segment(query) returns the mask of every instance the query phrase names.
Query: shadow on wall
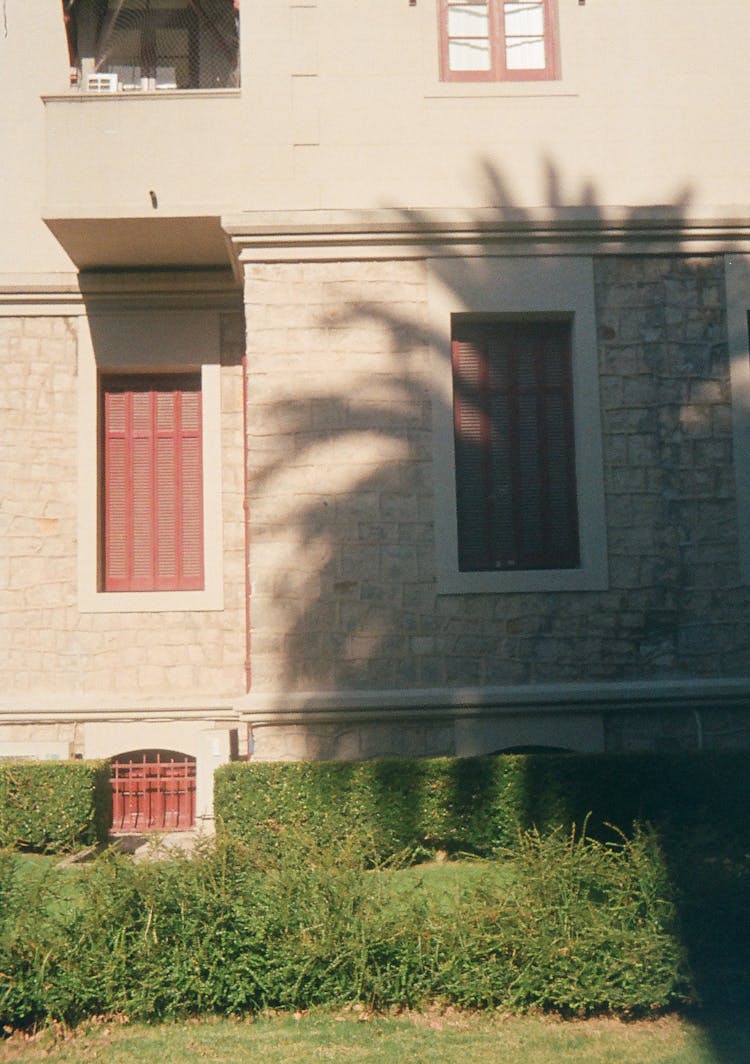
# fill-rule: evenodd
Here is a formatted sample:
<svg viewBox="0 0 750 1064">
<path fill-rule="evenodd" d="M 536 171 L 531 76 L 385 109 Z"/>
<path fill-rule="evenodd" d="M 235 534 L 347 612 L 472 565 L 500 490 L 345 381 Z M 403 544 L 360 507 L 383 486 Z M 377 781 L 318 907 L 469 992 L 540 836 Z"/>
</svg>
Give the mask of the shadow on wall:
<svg viewBox="0 0 750 1064">
<path fill-rule="evenodd" d="M 750 647 L 747 641 L 748 591 L 739 584 L 723 263 L 721 254 L 633 254 L 629 236 L 646 232 L 655 212 L 634 207 L 606 240 L 607 251 L 594 264 L 609 569 L 609 589 L 583 593 L 438 595 L 435 577 L 434 490 L 454 476 L 452 468 L 435 468 L 433 426 L 435 407 L 452 401 L 433 387 L 433 362 L 449 348 L 450 321 L 433 331 L 426 312 L 427 267 L 423 261 L 315 263 L 286 267 L 300 297 L 296 305 L 259 308 L 248 307 L 249 393 L 249 484 L 252 532 L 253 690 L 325 691 L 738 675 L 750 669 Z M 547 163 L 548 210 L 534 212 L 520 206 L 496 169 L 484 167 L 485 196 L 502 234 L 525 232 L 513 250 L 535 256 L 575 235 L 579 222 L 607 223 L 595 189 L 586 185 L 576 203 L 565 202 L 556 166 Z M 493 280 L 486 257 L 463 256 L 461 287 L 453 290 L 456 312 L 470 311 L 463 294 L 483 291 Z M 676 247 L 680 247 L 690 195 L 682 192 L 667 209 Z M 402 219 L 427 241 L 440 221 L 426 212 L 402 211 Z M 429 266 L 446 286 L 455 275 L 436 253 Z M 706 1022 L 717 1063 L 724 1060 L 720 1027 Z M 265 349 L 270 327 L 284 334 L 277 350 Z M 527 800 L 532 811 L 541 791 L 530 777 Z M 673 878 L 678 889 L 685 876 L 671 855 Z M 484 220 L 480 211 L 466 220 L 473 228 Z"/>
<path fill-rule="evenodd" d="M 452 468 L 435 468 L 433 426 L 436 409 L 452 402 L 433 385 L 433 359 L 448 357 L 450 321 L 435 331 L 427 320 L 425 261 L 311 263 L 291 267 L 299 292 L 296 321 L 283 318 L 292 308 L 278 307 L 276 327 L 284 329 L 284 354 L 263 355 L 266 336 L 249 311 L 250 393 L 249 461 L 252 546 L 254 690 L 317 691 L 730 675 L 750 669 L 746 630 L 747 592 L 739 586 L 722 256 L 713 255 L 633 255 L 628 239 L 653 224 L 654 209 L 634 207 L 606 239 L 608 254 L 594 260 L 610 586 L 605 592 L 438 595 L 435 578 L 434 489 L 454 476 Z M 523 254 L 542 256 L 550 243 L 574 238 L 582 219 L 605 226 L 605 212 L 589 184 L 575 204 L 563 201 L 561 177 L 552 163 L 546 163 L 549 209 L 537 212 L 520 207 L 498 172 L 487 164 L 481 177 L 500 233 L 524 232 Z M 430 270 L 453 289 L 456 311 L 468 310 L 466 293 L 487 291 L 497 272 L 487 254 L 460 258 L 461 283 L 454 285 L 456 255 L 444 258 L 428 248 Z M 403 211 L 400 216 L 427 242 L 440 221 L 428 212 Z M 690 196 L 684 191 L 665 209 L 678 247 Z M 469 227 L 482 225 L 487 211 L 466 216 Z"/>
</svg>

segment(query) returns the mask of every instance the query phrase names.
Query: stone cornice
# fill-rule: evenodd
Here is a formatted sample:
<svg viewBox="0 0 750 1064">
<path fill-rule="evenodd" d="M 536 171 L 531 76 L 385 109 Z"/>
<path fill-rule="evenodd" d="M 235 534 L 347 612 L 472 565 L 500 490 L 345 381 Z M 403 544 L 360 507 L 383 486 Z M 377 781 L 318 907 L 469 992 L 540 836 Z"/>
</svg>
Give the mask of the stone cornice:
<svg viewBox="0 0 750 1064">
<path fill-rule="evenodd" d="M 242 310 L 240 290 L 230 269 L 202 270 L 170 270 L 117 270 L 75 273 L 0 275 L 0 316 L 24 314 L 82 314 L 86 311 L 106 312 L 112 310 L 119 312 L 125 309 L 191 309 Z"/>
<path fill-rule="evenodd" d="M 0 697 L 0 724 L 54 724 L 72 722 L 133 721 L 168 722 L 192 720 L 203 721 L 237 721 L 237 713 L 231 698 L 183 699 L 153 698 L 120 698 L 104 695 L 53 696 L 40 694 L 34 695 Z"/>
<path fill-rule="evenodd" d="M 533 209 L 485 209 L 469 213 L 448 210 L 249 212 L 224 216 L 222 226 L 240 263 L 319 261 L 348 259 L 421 258 L 450 255 L 527 254 L 664 253 L 668 252 L 717 253 L 750 248 L 750 207 L 730 207 L 710 212 L 690 213 L 669 206 L 642 208 L 610 208 L 570 207 Z"/>
<path fill-rule="evenodd" d="M 622 682 L 541 684 L 471 688 L 434 688 L 407 690 L 351 690 L 298 693 L 250 693 L 235 702 L 241 718 L 255 726 L 284 724 L 339 723 L 397 720 L 449 720 L 535 714 L 557 714 L 561 715 L 669 710 L 698 710 L 750 705 L 750 676 L 734 679 L 691 680 L 684 679 Z"/>
</svg>

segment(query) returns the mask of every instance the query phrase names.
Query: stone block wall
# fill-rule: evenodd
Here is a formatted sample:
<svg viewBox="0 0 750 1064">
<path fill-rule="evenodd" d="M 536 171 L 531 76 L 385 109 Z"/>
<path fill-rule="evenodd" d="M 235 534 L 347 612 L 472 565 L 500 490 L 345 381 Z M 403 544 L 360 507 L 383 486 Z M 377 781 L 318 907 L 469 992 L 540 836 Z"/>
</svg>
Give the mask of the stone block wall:
<svg viewBox="0 0 750 1064">
<path fill-rule="evenodd" d="M 425 264 L 407 261 L 255 265 L 247 270 L 253 690 L 341 690 L 743 675 L 750 671 L 750 590 L 739 584 L 722 257 L 644 256 L 598 256 L 595 266 L 610 582 L 606 592 L 440 596 L 436 592 L 433 546 L 433 492 L 452 471 L 433 469 Z"/>
<path fill-rule="evenodd" d="M 22 696 L 33 710 L 34 695 L 62 697 L 98 693 L 140 698 L 233 694 L 244 687 L 244 583 L 242 383 L 240 360 L 244 349 L 242 315 L 228 315 L 223 322 L 222 423 L 224 533 L 224 611 L 199 613 L 80 613 L 77 607 L 77 320 L 72 317 L 0 317 L 0 543 L 0 697 Z"/>
<path fill-rule="evenodd" d="M 423 266 L 412 263 L 346 262 L 249 267 L 246 282 L 249 423 L 248 439 L 251 540 L 252 686 L 255 691 L 321 690 L 354 687 L 398 687 L 431 682 L 437 663 L 432 641 L 433 566 L 431 422 L 429 394 L 429 353 L 424 334 L 426 287 Z"/>
</svg>

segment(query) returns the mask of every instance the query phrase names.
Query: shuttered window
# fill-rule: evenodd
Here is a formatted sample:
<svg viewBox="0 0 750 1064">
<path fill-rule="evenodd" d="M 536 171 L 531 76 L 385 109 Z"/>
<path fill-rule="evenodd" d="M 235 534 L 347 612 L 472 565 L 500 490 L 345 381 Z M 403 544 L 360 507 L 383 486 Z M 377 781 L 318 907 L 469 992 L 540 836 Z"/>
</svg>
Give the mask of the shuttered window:
<svg viewBox="0 0 750 1064">
<path fill-rule="evenodd" d="M 497 570 L 574 568 L 579 562 L 571 371 L 571 321 L 506 321 L 476 322 L 455 318 L 452 337 L 459 570 L 464 572 Z"/>
<path fill-rule="evenodd" d="M 441 75 L 443 80 L 477 81 L 530 80 L 551 80 L 558 77 L 556 29 L 557 23 L 556 0 L 439 0 L 440 7 Z"/>
<path fill-rule="evenodd" d="M 102 381 L 103 527 L 103 590 L 108 591 L 198 590 L 204 588 L 203 559 L 203 536 L 201 394 L 199 374 L 156 377 L 108 377 Z"/>
</svg>

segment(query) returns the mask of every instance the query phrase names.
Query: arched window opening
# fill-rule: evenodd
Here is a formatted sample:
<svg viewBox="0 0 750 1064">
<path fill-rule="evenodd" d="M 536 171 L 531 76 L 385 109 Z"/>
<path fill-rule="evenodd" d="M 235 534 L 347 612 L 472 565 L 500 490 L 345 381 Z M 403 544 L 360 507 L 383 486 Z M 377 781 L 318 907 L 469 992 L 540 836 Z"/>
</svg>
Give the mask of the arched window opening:
<svg viewBox="0 0 750 1064">
<path fill-rule="evenodd" d="M 148 831 L 176 831 L 189 830 L 195 826 L 196 758 L 176 751 L 160 749 L 130 751 L 117 756 L 111 760 L 112 810 L 112 834 L 130 834 Z"/>
</svg>

